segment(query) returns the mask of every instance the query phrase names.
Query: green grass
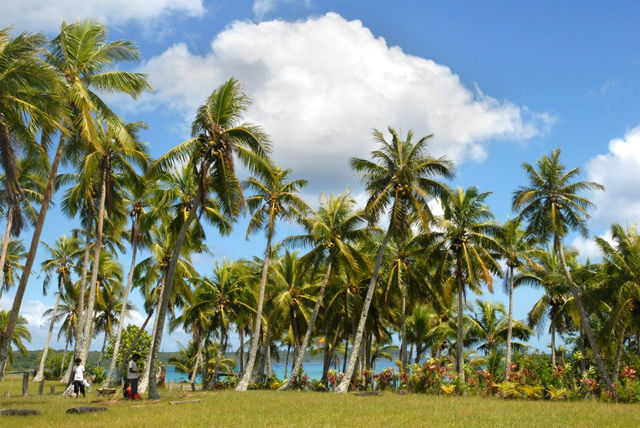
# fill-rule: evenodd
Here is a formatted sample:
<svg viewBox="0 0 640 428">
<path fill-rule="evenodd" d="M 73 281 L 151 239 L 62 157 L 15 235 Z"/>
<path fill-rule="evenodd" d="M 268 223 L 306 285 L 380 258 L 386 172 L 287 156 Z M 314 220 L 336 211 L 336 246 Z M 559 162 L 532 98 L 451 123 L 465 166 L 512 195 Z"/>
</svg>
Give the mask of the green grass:
<svg viewBox="0 0 640 428">
<path fill-rule="evenodd" d="M 87 395 L 86 399 L 74 399 L 48 394 L 48 384 L 43 396 L 20 397 L 20 380 L 13 378 L 0 382 L 0 408 L 33 408 L 41 410 L 41 415 L 25 417 L 0 417 L 0 426 L 23 427 L 59 427 L 63 426 L 96 427 L 203 427 L 268 426 L 291 427 L 324 426 L 344 427 L 361 426 L 369 428 L 394 426 L 479 427 L 626 427 L 640 426 L 640 405 L 604 403 L 593 401 L 559 402 L 517 400 L 513 401 L 495 398 L 430 396 L 421 394 L 403 395 L 388 393 L 378 396 L 359 397 L 352 394 L 342 395 L 330 393 L 251 391 L 239 394 L 232 391 L 184 393 L 179 391 L 162 391 L 163 398 L 160 402 L 146 401 L 132 403 L 121 400 L 108 405 L 108 412 L 80 415 L 66 415 L 64 410 L 77 405 L 89 405 L 97 399 L 95 391 Z M 169 400 L 183 400 L 201 398 L 201 402 L 170 406 Z M 29 389 L 37 394 L 37 385 L 32 382 Z M 4 391 L 10 391 L 10 398 L 4 398 Z M 51 382 L 61 391 L 60 383 Z"/>
</svg>

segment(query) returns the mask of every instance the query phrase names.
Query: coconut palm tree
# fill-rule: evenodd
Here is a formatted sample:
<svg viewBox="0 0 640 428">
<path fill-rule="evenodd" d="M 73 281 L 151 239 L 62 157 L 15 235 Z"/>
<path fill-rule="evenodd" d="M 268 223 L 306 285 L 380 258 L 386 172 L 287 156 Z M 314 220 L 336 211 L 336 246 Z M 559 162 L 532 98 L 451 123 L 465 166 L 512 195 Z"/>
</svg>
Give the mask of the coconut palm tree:
<svg viewBox="0 0 640 428">
<path fill-rule="evenodd" d="M 0 298 L 4 292 L 9 290 L 15 285 L 15 281 L 19 273 L 23 268 L 22 260 L 26 257 L 25 249 L 21 241 L 10 239 L 6 246 L 5 259 L 3 270 L 2 282 L 0 284 Z M 3 241 L 3 248 L 5 243 Z"/>
<path fill-rule="evenodd" d="M 145 170 L 149 157 L 145 145 L 136 138 L 139 130 L 147 126 L 142 123 L 126 124 L 127 138 L 120 138 L 120 128 L 112 129 L 108 127 L 99 129 L 97 142 L 90 144 L 89 152 L 84 160 L 82 176 L 88 181 L 101 177 L 96 184 L 100 189 L 98 194 L 99 202 L 97 209 L 96 234 L 94 249 L 91 280 L 89 286 L 89 294 L 87 303 L 86 312 L 89 316 L 85 317 L 83 340 L 80 357 L 84 362 L 87 358 L 92 337 L 91 331 L 93 319 L 90 315 L 94 312 L 98 275 L 98 269 L 103 241 L 103 230 L 105 215 L 110 216 L 114 211 L 114 195 L 119 189 L 122 184 L 117 181 L 127 175 L 129 180 L 137 181 L 138 177 L 131 163 L 135 162 L 141 169 Z"/>
<path fill-rule="evenodd" d="M 0 366 L 6 361 L 9 349 L 9 340 L 15 326 L 36 254 L 51 198 L 59 164 L 65 147 L 83 140 L 97 144 L 98 140 L 95 118 L 110 125 L 122 141 L 127 139 L 127 133 L 120 121 L 107 105 L 93 90 L 99 90 L 103 92 L 122 93 L 135 97 L 150 87 L 144 75 L 138 73 L 126 72 L 113 69 L 121 62 L 139 60 L 138 51 L 134 44 L 124 40 L 112 42 L 106 42 L 107 32 L 103 26 L 89 21 L 72 24 L 62 23 L 60 34 L 51 42 L 51 51 L 46 56 L 46 60 L 54 68 L 62 82 L 62 87 L 59 92 L 66 111 L 71 113 L 62 120 L 64 131 L 60 133 L 60 139 L 50 168 L 46 186 L 25 265 L 16 293 L 0 348 Z M 50 123 L 47 128 L 54 129 L 56 125 Z"/>
<path fill-rule="evenodd" d="M 43 286 L 43 295 L 46 295 L 47 287 L 54 273 L 57 275 L 57 279 L 58 287 L 56 300 L 52 311 L 50 315 L 50 325 L 47 337 L 40 361 L 39 368 L 33 380 L 38 381 L 43 380 L 44 369 L 50 342 L 57 319 L 58 308 L 64 289 L 64 285 L 71 282 L 71 271 L 74 266 L 74 260 L 80 251 L 78 241 L 74 238 L 68 238 L 64 235 L 55 241 L 54 246 L 44 243 L 47 248 L 49 254 L 49 258 L 43 261 L 41 272 L 46 274 Z"/>
<path fill-rule="evenodd" d="M 432 198 L 446 199 L 449 193 L 447 186 L 436 179 L 440 176 L 451 177 L 453 173 L 453 163 L 445 158 L 434 158 L 426 154 L 427 143 L 431 135 L 423 137 L 414 144 L 412 140 L 413 134 L 409 132 L 404 142 L 393 129 L 389 128 L 392 140 L 387 142 L 382 132 L 374 129 L 374 138 L 380 147 L 372 152 L 373 160 L 352 158 L 351 165 L 355 171 L 362 174 L 362 178 L 369 196 L 365 210 L 371 223 L 375 223 L 385 212 L 390 211 L 389 225 L 377 253 L 374 265 L 353 344 L 351 356 L 343 379 L 336 389 L 337 392 L 346 392 L 351 381 L 362 340 L 366 321 L 373 296 L 386 246 L 392 236 L 404 237 L 409 227 L 409 221 L 412 215 L 417 218 L 422 229 L 428 231 L 434 218 L 428 204 Z"/>
<path fill-rule="evenodd" d="M 522 186 L 513 194 L 513 209 L 519 212 L 519 217 L 527 221 L 527 232 L 538 237 L 543 243 L 553 237 L 553 249 L 557 254 L 567 280 L 570 291 L 580 315 L 581 324 L 593 353 L 600 376 L 607 390 L 613 391 L 611 378 L 605 366 L 586 311 L 582 302 L 581 294 L 571 275 L 564 253 L 562 241 L 569 231 L 574 230 L 587 237 L 588 233 L 586 221 L 590 216 L 588 211 L 595 205 L 579 193 L 586 191 L 604 190 L 603 186 L 594 182 L 576 180 L 580 173 L 580 168 L 567 169 L 560 159 L 561 152 L 559 148 L 537 160 L 536 167 L 526 162 L 522 165 L 528 177 L 528 186 Z"/>
<path fill-rule="evenodd" d="M 198 184 L 198 192 L 191 201 L 188 215 L 182 224 L 177 234 L 166 277 L 166 285 L 162 292 L 159 308 L 159 321 L 153 348 L 153 356 L 151 362 L 152 379 L 154 379 L 159 348 L 164 326 L 164 322 L 181 249 L 191 223 L 196 219 L 198 211 L 207 211 L 205 203 L 211 190 L 215 193 L 221 210 L 228 219 L 234 220 L 242 209 L 244 200 L 240 183 L 235 174 L 235 164 L 237 159 L 250 169 L 256 171 L 260 170 L 269 149 L 268 138 L 259 127 L 248 123 L 241 123 L 242 117 L 249 104 L 249 98 L 242 92 L 239 82 L 232 78 L 214 91 L 197 111 L 196 116 L 192 124 L 192 139 L 185 141 L 154 162 L 153 171 L 166 171 L 171 169 L 176 162 L 188 163 L 191 171 L 195 171 L 195 179 Z M 149 393 L 149 398 L 160 398 L 153 381 Z"/>
<path fill-rule="evenodd" d="M 146 209 L 150 202 L 151 190 L 153 186 L 150 180 L 146 176 L 138 180 L 133 179 L 129 179 L 126 184 L 128 190 L 129 216 L 131 219 L 130 239 L 132 252 L 130 268 L 127 278 L 127 283 L 124 292 L 121 309 L 126 309 L 130 292 L 133 284 L 133 280 L 136 263 L 137 252 L 140 247 L 144 246 L 146 230 L 141 234 L 140 229 L 141 218 L 147 214 Z M 107 374 L 103 383 L 103 387 L 109 386 L 112 380 L 116 369 L 117 359 L 120 349 L 120 342 L 125 325 L 125 311 L 121 310 L 118 317 L 118 325 L 112 355 Z"/>
<path fill-rule="evenodd" d="M 506 346 L 505 379 L 508 382 L 511 368 L 511 358 L 512 354 L 511 350 L 513 319 L 513 304 L 514 278 L 516 270 L 522 270 L 530 268 L 536 264 L 534 257 L 540 253 L 540 250 L 536 248 L 536 241 L 533 237 L 526 235 L 521 226 L 521 220 L 518 218 L 507 220 L 501 232 L 497 237 L 498 242 L 501 248 L 502 256 L 506 263 L 507 269 L 504 284 L 509 298 L 507 319 L 508 327 Z"/>
<path fill-rule="evenodd" d="M 20 181 L 21 169 L 18 159 L 18 154 L 20 150 L 33 154 L 38 144 L 35 139 L 38 130 L 58 128 L 57 123 L 61 112 L 57 89 L 59 81 L 54 69 L 43 61 L 39 55 L 46 43 L 45 35 L 24 33 L 12 38 L 9 28 L 0 29 L 0 164 L 5 174 L 4 179 L 3 203 L 7 203 L 7 231 L 18 237 L 23 226 L 21 205 L 25 195 Z"/>
<path fill-rule="evenodd" d="M 501 231 L 500 226 L 494 222 L 492 214 L 485 202 L 490 192 L 480 193 L 477 187 L 473 186 L 463 190 L 460 186 L 444 205 L 444 217 L 441 223 L 443 238 L 439 245 L 446 248 L 441 261 L 438 276 L 442 282 L 449 276 L 454 277 L 457 290 L 457 311 L 456 370 L 462 381 L 464 381 L 464 355 L 463 351 L 464 337 L 464 310 L 463 303 L 465 299 L 467 286 L 476 292 L 480 292 L 480 282 L 486 283 L 492 293 L 492 274 L 500 274 L 501 270 L 498 262 L 499 256 L 499 245 L 495 238 Z M 449 271 L 449 266 L 453 264 L 453 272 Z"/>
<path fill-rule="evenodd" d="M 346 192 L 338 196 L 331 195 L 327 198 L 323 193 L 318 211 L 313 211 L 311 216 L 301 218 L 300 222 L 306 234 L 290 237 L 287 241 L 313 247 L 302 260 L 310 266 L 319 266 L 326 262 L 326 270 L 303 341 L 298 350 L 290 376 L 279 389 L 284 390 L 288 389 L 299 375 L 306 350 L 309 345 L 312 333 L 318 317 L 327 285 L 332 275 L 332 269 L 335 264 L 337 272 L 349 268 L 358 270 L 367 264 L 361 253 L 355 246 L 357 242 L 365 238 L 368 230 L 364 227 L 365 219 L 362 213 L 355 211 L 356 201 Z"/>
<path fill-rule="evenodd" d="M 44 191 L 43 168 L 42 162 L 27 158 L 19 160 L 19 166 L 15 174 L 18 175 L 17 180 L 21 192 L 20 203 L 16 203 L 12 198 L 9 188 L 11 187 L 7 180 L 7 175 L 0 175 L 0 181 L 4 191 L 0 192 L 0 213 L 6 218 L 6 225 L 0 258 L 0 284 L 3 284 L 3 277 L 6 258 L 11 235 L 16 235 L 22 228 L 26 219 L 33 225 L 37 217 L 37 212 L 34 204 L 40 202 Z M 15 222 L 19 226 L 13 227 Z M 2 294 L 2 290 L 0 290 L 0 297 Z"/>
<path fill-rule="evenodd" d="M 509 321 L 506 315 L 505 307 L 502 303 L 489 301 L 483 301 L 477 298 L 476 303 L 476 307 L 472 315 L 468 317 L 469 322 L 469 326 L 467 334 L 467 341 L 471 344 L 479 344 L 478 349 L 483 350 L 486 356 L 496 349 L 500 344 L 506 343 L 509 333 L 509 324 L 511 324 L 511 333 L 513 337 L 526 342 L 534 331 L 523 322 L 516 320 Z M 525 345 L 521 343 L 515 343 L 513 344 L 521 348 Z"/>
<path fill-rule="evenodd" d="M 514 277 L 514 286 L 529 285 L 543 288 L 544 293 L 528 313 L 528 323 L 530 327 L 534 327 L 539 331 L 544 327 L 547 319 L 549 320 L 549 331 L 551 339 L 551 354 L 552 366 L 556 368 L 556 334 L 562 334 L 571 323 L 571 315 L 572 309 L 569 303 L 571 300 L 565 276 L 557 256 L 552 252 L 545 251 L 538 254 L 536 263 Z M 564 253 L 570 267 L 576 267 L 577 263 L 575 258 L 578 253 L 574 250 L 568 250 Z"/>
<path fill-rule="evenodd" d="M 307 204 L 299 197 L 299 192 L 307 184 L 306 180 L 289 178 L 290 170 L 270 165 L 261 177 L 262 181 L 255 177 L 249 177 L 244 186 L 255 194 L 247 198 L 248 207 L 252 213 L 247 230 L 247 237 L 252 233 L 264 228 L 266 232 L 267 243 L 263 260 L 254 328 L 247 362 L 243 376 L 237 386 L 235 391 L 245 391 L 253 375 L 253 370 L 256 358 L 261 327 L 261 322 L 265 290 L 270 259 L 272 251 L 272 239 L 275 233 L 276 221 L 281 220 L 292 221 L 301 218 L 308 209 Z"/>
<path fill-rule="evenodd" d="M 637 310 L 640 306 L 640 291 L 638 287 L 640 280 L 640 236 L 634 226 L 625 230 L 620 224 L 613 224 L 611 228 L 612 243 L 600 237 L 596 237 L 596 242 L 602 251 L 603 261 L 595 276 L 595 281 L 597 285 L 596 297 L 597 301 L 606 301 L 611 309 L 605 321 L 600 334 L 610 344 L 615 343 L 615 356 L 613 360 L 612 375 L 614 379 L 618 376 L 625 336 L 637 322 Z"/>
<path fill-rule="evenodd" d="M 27 327 L 27 321 L 23 316 L 19 316 L 11 338 L 11 344 L 15 346 L 19 350 L 22 355 L 27 356 L 28 354 L 24 341 L 31 342 L 31 335 Z M 10 312 L 2 309 L 0 312 L 0 328 L 6 329 L 8 323 L 10 318 Z M 13 364 L 13 352 L 10 346 L 7 359 L 9 363 Z M 4 374 L 7 363 L 0 365 L 0 373 Z"/>
</svg>

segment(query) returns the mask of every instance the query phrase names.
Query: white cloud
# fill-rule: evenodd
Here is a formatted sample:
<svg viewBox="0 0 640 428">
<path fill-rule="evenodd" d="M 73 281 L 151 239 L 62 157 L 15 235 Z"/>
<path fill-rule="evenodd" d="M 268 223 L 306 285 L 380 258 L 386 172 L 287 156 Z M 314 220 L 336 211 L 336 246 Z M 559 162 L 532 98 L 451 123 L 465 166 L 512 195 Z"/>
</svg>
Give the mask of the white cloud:
<svg viewBox="0 0 640 428">
<path fill-rule="evenodd" d="M 593 216 L 608 222 L 617 222 L 626 227 L 640 220 L 640 194 L 637 189 L 640 182 L 640 125 L 626 133 L 624 137 L 611 140 L 609 144 L 609 151 L 605 154 L 597 155 L 588 162 L 586 168 L 588 179 L 605 185 L 605 191 L 595 191 L 591 198 L 597 206 Z"/>
<path fill-rule="evenodd" d="M 311 6 L 311 0 L 255 0 L 253 4 L 252 9 L 254 15 L 258 20 L 262 20 L 267 14 L 275 9 L 278 5 L 283 3 L 288 4 L 294 4 L 299 3 L 303 4 L 307 8 Z"/>
<path fill-rule="evenodd" d="M 63 19 L 70 21 L 89 18 L 118 25 L 131 21 L 141 22 L 151 20 L 173 12 L 177 12 L 192 16 L 201 16 L 204 12 L 203 0 L 53 0 L 22 0 L 3 2 L 0 23 L 1 27 L 12 25 L 18 28 L 33 31 L 54 31 L 58 29 Z"/>
<path fill-rule="evenodd" d="M 545 114 L 534 114 L 510 102 L 498 100 L 480 91 L 467 89 L 450 69 L 431 60 L 406 54 L 401 48 L 388 46 L 384 39 L 375 37 L 360 21 L 348 21 L 333 12 L 323 16 L 296 22 L 270 21 L 258 23 L 235 22 L 212 41 L 210 51 L 203 55 L 193 54 L 184 43 L 176 44 L 141 66 L 141 71 L 148 72 L 156 93 L 147 96 L 143 103 L 147 108 L 168 107 L 183 114 L 188 121 L 198 105 L 202 104 L 210 92 L 231 76 L 240 79 L 253 101 L 247 118 L 262 125 L 274 140 L 274 161 L 310 179 L 309 191 L 317 193 L 321 190 L 340 192 L 347 186 L 354 188 L 357 178 L 347 165 L 351 156 L 366 157 L 375 146 L 370 133 L 373 128 L 385 129 L 389 124 L 404 135 L 410 129 L 415 130 L 415 138 L 434 132 L 431 151 L 438 155 L 446 154 L 459 163 L 468 159 L 480 161 L 487 155 L 486 144 L 491 139 L 523 140 L 543 132 L 553 118 Z"/>
<path fill-rule="evenodd" d="M 576 236 L 570 244 L 569 246 L 577 250 L 579 254 L 578 259 L 583 262 L 586 262 L 588 258 L 591 262 L 598 261 L 602 258 L 602 253 L 594 238 L 585 238 L 581 236 Z M 610 231 L 608 231 L 599 236 L 611 244 L 615 245 Z"/>
</svg>

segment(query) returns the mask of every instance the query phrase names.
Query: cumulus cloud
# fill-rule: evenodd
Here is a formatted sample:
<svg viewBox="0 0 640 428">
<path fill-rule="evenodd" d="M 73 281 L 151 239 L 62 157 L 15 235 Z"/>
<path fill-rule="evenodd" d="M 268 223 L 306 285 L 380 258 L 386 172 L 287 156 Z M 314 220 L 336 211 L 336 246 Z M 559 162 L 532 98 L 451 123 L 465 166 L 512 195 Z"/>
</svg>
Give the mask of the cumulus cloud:
<svg viewBox="0 0 640 428">
<path fill-rule="evenodd" d="M 588 258 L 592 262 L 602 259 L 602 253 L 594 238 L 585 238 L 581 236 L 577 236 L 572 241 L 569 246 L 577 250 L 579 254 L 579 260 L 585 263 Z M 609 230 L 603 234 L 599 236 L 614 245 L 615 243 Z"/>
<path fill-rule="evenodd" d="M 598 155 L 589 161 L 586 167 L 589 180 L 595 181 L 604 185 L 607 190 L 595 192 L 591 198 L 597 206 L 593 216 L 608 222 L 616 222 L 626 226 L 640 221 L 640 194 L 637 190 L 640 179 L 640 125 L 627 132 L 624 137 L 610 140 L 607 153 Z"/>
<path fill-rule="evenodd" d="M 3 2 L 2 13 L 0 20 L 1 26 L 13 25 L 19 28 L 24 28 L 34 31 L 54 31 L 58 29 L 63 19 L 70 21 L 91 18 L 107 23 L 120 24 L 130 21 L 142 22 L 158 18 L 172 12 L 184 13 L 188 16 L 201 16 L 205 11 L 202 0 L 102 0 L 98 1 L 76 0 L 22 0 Z"/>
<path fill-rule="evenodd" d="M 295 4 L 300 3 L 307 7 L 311 7 L 311 0 L 255 0 L 253 4 L 252 9 L 254 15 L 258 20 L 262 20 L 268 13 L 272 11 L 280 4 Z"/>
<path fill-rule="evenodd" d="M 431 60 L 407 54 L 400 47 L 388 46 L 384 38 L 377 38 L 358 20 L 348 21 L 334 13 L 297 22 L 269 21 L 259 23 L 235 22 L 211 41 L 211 50 L 203 55 L 194 54 L 181 42 L 143 64 L 140 70 L 149 73 L 156 93 L 148 96 L 146 105 L 168 107 L 183 114 L 189 120 L 197 106 L 203 103 L 208 93 L 232 75 L 242 81 L 253 102 L 247 118 L 262 125 L 274 141 L 274 160 L 280 164 L 304 173 L 314 191 L 325 190 L 340 191 L 357 181 L 347 163 L 351 156 L 366 156 L 375 147 L 370 130 L 391 125 L 404 135 L 411 128 L 417 138 L 434 132 L 431 149 L 435 155 L 447 155 L 459 163 L 468 159 L 480 161 L 487 155 L 487 141 L 494 139 L 524 140 L 541 133 L 551 120 L 548 115 L 531 113 L 525 108 L 466 87 L 452 70 Z"/>
</svg>

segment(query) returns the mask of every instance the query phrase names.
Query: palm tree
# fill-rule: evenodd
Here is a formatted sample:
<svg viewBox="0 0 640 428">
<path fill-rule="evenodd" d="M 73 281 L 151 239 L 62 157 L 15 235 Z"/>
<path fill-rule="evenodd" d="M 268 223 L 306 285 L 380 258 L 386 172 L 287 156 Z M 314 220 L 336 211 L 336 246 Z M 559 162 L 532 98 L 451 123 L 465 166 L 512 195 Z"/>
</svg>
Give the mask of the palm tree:
<svg viewBox="0 0 640 428">
<path fill-rule="evenodd" d="M 37 213 L 33 203 L 40 203 L 44 189 L 44 184 L 42 176 L 43 170 L 42 162 L 33 160 L 29 158 L 20 159 L 16 174 L 18 175 L 17 180 L 21 192 L 20 203 L 16 203 L 12 198 L 9 189 L 12 185 L 7 182 L 7 175 L 0 175 L 0 181 L 3 185 L 4 191 L 0 192 L 0 213 L 6 217 L 6 225 L 0 258 L 0 284 L 3 284 L 3 276 L 6 258 L 11 235 L 17 236 L 19 232 L 23 227 L 26 217 L 31 224 L 35 223 Z M 0 289 L 0 297 L 2 292 Z"/>
<path fill-rule="evenodd" d="M 139 60 L 138 51 L 134 44 L 128 41 L 105 42 L 107 34 L 104 26 L 88 21 L 72 24 L 62 23 L 60 34 L 51 42 L 51 52 L 46 55 L 47 62 L 57 71 L 59 79 L 63 80 L 63 87 L 60 91 L 65 107 L 72 114 L 72 119 L 65 117 L 62 124 L 66 131 L 60 133 L 60 139 L 50 168 L 46 186 L 24 269 L 16 293 L 0 348 L 0 366 L 6 361 L 9 349 L 9 341 L 14 329 L 36 254 L 49 205 L 53 194 L 53 186 L 64 149 L 67 144 L 84 140 L 96 144 L 98 139 L 94 117 L 110 124 L 117 131 L 122 141 L 127 139 L 126 132 L 120 121 L 107 105 L 93 90 L 97 89 L 104 92 L 125 93 L 133 97 L 150 88 L 143 74 L 113 70 L 119 62 Z M 52 123 L 46 126 L 53 130 L 57 125 Z"/>
<path fill-rule="evenodd" d="M 25 249 L 21 241 L 18 241 L 14 239 L 10 239 L 6 246 L 5 259 L 2 274 L 2 281 L 0 284 L 0 298 L 4 292 L 9 290 L 15 285 L 15 281 L 20 270 L 22 270 L 24 266 L 21 262 L 26 257 Z M 3 248 L 5 243 L 3 241 Z"/>
<path fill-rule="evenodd" d="M 130 291 L 132 287 L 138 248 L 144 245 L 144 239 L 139 239 L 145 235 L 140 233 L 140 229 L 141 217 L 146 214 L 145 207 L 149 205 L 149 200 L 152 185 L 150 180 L 145 176 L 139 180 L 128 180 L 127 185 L 129 189 L 128 196 L 130 206 L 129 215 L 131 222 L 130 239 L 132 251 L 131 262 L 129 272 L 127 278 L 127 282 L 122 300 L 122 309 L 126 308 Z M 118 319 L 118 327 L 113 348 L 113 354 L 109 366 L 106 377 L 103 383 L 103 387 L 109 386 L 114 377 L 114 373 L 116 369 L 117 359 L 120 349 L 120 343 L 125 324 L 125 311 L 121 309 Z"/>
<path fill-rule="evenodd" d="M 287 238 L 291 242 L 313 247 L 308 254 L 304 256 L 303 261 L 311 266 L 318 266 L 325 261 L 327 266 L 324 276 L 304 338 L 295 357 L 294 365 L 291 374 L 279 390 L 289 389 L 299 374 L 306 350 L 309 345 L 322 303 L 326 288 L 331 276 L 333 266 L 337 265 L 336 271 L 346 268 L 358 270 L 367 264 L 362 255 L 354 245 L 359 241 L 365 238 L 367 230 L 364 226 L 365 219 L 361 212 L 355 212 L 356 201 L 346 192 L 336 197 L 322 195 L 320 207 L 308 217 L 303 217 L 300 221 L 306 234 Z"/>
<path fill-rule="evenodd" d="M 113 213 L 113 196 L 120 186 L 117 182 L 123 175 L 128 176 L 129 180 L 139 180 L 130 162 L 135 162 L 140 168 L 145 169 L 149 158 L 145 145 L 136 138 L 138 131 L 147 125 L 139 123 L 126 124 L 127 138 L 121 139 L 119 129 L 114 130 L 109 128 L 99 130 L 97 142 L 90 145 L 90 151 L 84 161 L 82 176 L 89 181 L 97 177 L 101 177 L 96 184 L 100 188 L 99 195 L 99 204 L 97 208 L 96 239 L 93 248 L 94 249 L 91 280 L 89 286 L 89 294 L 87 304 L 85 321 L 80 358 L 85 362 L 87 357 L 92 338 L 91 331 L 93 321 L 91 315 L 94 310 L 96 295 L 99 262 L 103 241 L 103 230 L 105 215 Z"/>
<path fill-rule="evenodd" d="M 21 204 L 25 196 L 20 180 L 21 170 L 17 157 L 17 151 L 21 148 L 33 155 L 33 148 L 38 146 L 35 138 L 39 129 L 50 129 L 59 127 L 56 123 L 60 113 L 60 105 L 56 92 L 59 81 L 55 71 L 39 57 L 46 42 L 44 35 L 23 33 L 11 39 L 10 28 L 0 29 L 0 164 L 5 173 L 4 182 L 3 203 L 7 203 L 7 231 L 18 237 L 23 226 Z M 22 147 L 14 147 L 17 142 Z"/>
<path fill-rule="evenodd" d="M 534 238 L 527 235 L 521 227 L 521 221 L 518 217 L 507 221 L 498 237 L 498 242 L 501 248 L 502 256 L 506 263 L 507 269 L 505 281 L 505 286 L 509 297 L 507 321 L 508 323 L 508 330 L 506 344 L 505 378 L 508 382 L 511 368 L 511 358 L 512 354 L 511 350 L 513 319 L 513 306 L 514 276 L 516 270 L 522 270 L 535 265 L 534 257 L 541 252 L 535 246 L 536 242 Z"/>
<path fill-rule="evenodd" d="M 533 331 L 529 326 L 522 322 L 517 320 L 510 320 L 505 318 L 506 312 L 503 304 L 498 302 L 484 301 L 478 299 L 476 302 L 476 308 L 473 314 L 468 318 L 469 322 L 469 329 L 467 333 L 467 339 L 469 343 L 475 343 L 479 344 L 478 349 L 483 350 L 486 356 L 498 348 L 497 346 L 507 341 L 510 330 L 512 335 L 520 340 L 528 340 Z M 523 347 L 523 343 L 513 343 L 519 347 Z"/>
<path fill-rule="evenodd" d="M 33 380 L 38 381 L 43 380 L 44 369 L 49 347 L 49 345 L 57 318 L 58 307 L 63 293 L 64 284 L 71 282 L 71 270 L 74 266 L 74 260 L 80 251 L 78 243 L 75 238 L 68 238 L 64 235 L 57 239 L 53 246 L 44 243 L 49 253 L 49 258 L 42 262 L 42 272 L 46 274 L 43 286 L 43 294 L 46 295 L 46 290 L 51 278 L 55 272 L 57 276 L 58 288 L 56 300 L 50 316 L 51 318 L 48 334 L 40 361 L 39 368 Z"/>
<path fill-rule="evenodd" d="M 443 230 L 443 239 L 440 246 L 445 246 L 448 251 L 444 252 L 440 266 L 438 277 L 444 281 L 450 275 L 449 268 L 450 262 L 454 261 L 453 274 L 457 288 L 457 311 L 456 370 L 462 381 L 464 381 L 464 355 L 463 351 L 464 337 L 464 312 L 463 303 L 465 299 L 467 286 L 477 292 L 481 291 L 479 287 L 481 281 L 486 283 L 492 293 L 492 273 L 498 275 L 501 271 L 498 261 L 498 256 L 499 245 L 494 238 L 501 232 L 500 226 L 493 221 L 493 216 L 485 202 L 490 192 L 480 193 L 477 187 L 473 186 L 463 190 L 460 186 L 444 206 L 444 216 L 441 226 Z"/>
<path fill-rule="evenodd" d="M 528 314 L 528 323 L 530 327 L 534 327 L 539 330 L 544 327 L 547 317 L 549 321 L 549 331 L 551 338 L 551 354 L 552 366 L 556 368 L 556 334 L 563 333 L 567 325 L 570 325 L 570 298 L 565 276 L 557 256 L 552 252 L 544 251 L 538 255 L 536 264 L 521 272 L 514 279 L 514 286 L 529 285 L 544 288 L 544 293 L 534 305 Z M 568 265 L 575 267 L 577 252 L 569 249 L 565 254 Z"/>
<path fill-rule="evenodd" d="M 613 244 L 600 237 L 596 237 L 596 242 L 602 251 L 603 261 L 595 279 L 597 283 L 597 297 L 604 296 L 611 309 L 601 331 L 601 337 L 606 338 L 606 342 L 616 344 L 615 357 L 612 369 L 612 375 L 614 379 L 618 376 L 625 336 L 625 332 L 630 331 L 634 324 L 638 324 L 636 313 L 640 305 L 640 292 L 637 285 L 640 281 L 640 236 L 633 226 L 626 230 L 620 224 L 615 224 L 610 227 Z"/>
<path fill-rule="evenodd" d="M 27 327 L 27 321 L 24 317 L 20 316 L 17 321 L 16 326 L 13 332 L 10 343 L 16 347 L 20 351 L 22 355 L 27 356 L 28 354 L 24 341 L 30 342 L 31 338 L 31 335 Z M 9 311 L 1 310 L 0 313 L 0 329 L 6 329 L 9 321 L 10 315 Z M 13 354 L 12 349 L 10 346 L 7 359 L 9 363 L 13 364 Z M 6 366 L 6 362 L 0 366 L 0 373 L 4 374 Z"/>
<path fill-rule="evenodd" d="M 557 254 L 567 280 L 570 291 L 580 315 L 581 324 L 593 353 L 600 376 L 607 390 L 613 391 L 611 378 L 606 368 L 594 336 L 589 319 L 582 302 L 580 291 L 574 282 L 565 258 L 562 240 L 570 230 L 576 230 L 584 236 L 588 236 L 586 221 L 590 216 L 588 210 L 595 204 L 578 194 L 583 191 L 604 190 L 603 186 L 594 182 L 574 180 L 580 175 L 580 168 L 574 168 L 567 171 L 565 165 L 560 162 L 561 149 L 555 149 L 549 155 L 545 155 L 537 161 L 537 168 L 528 163 L 522 163 L 529 180 L 529 185 L 520 187 L 513 195 L 513 209 L 520 212 L 519 217 L 529 222 L 526 231 L 546 243 L 553 236 L 553 249 Z"/>
<path fill-rule="evenodd" d="M 235 174 L 235 166 L 236 158 L 251 170 L 258 171 L 269 150 L 268 138 L 259 127 L 241 122 L 242 116 L 249 104 L 249 99 L 242 91 L 238 82 L 232 78 L 212 92 L 205 104 L 198 109 L 192 125 L 192 134 L 193 138 L 182 143 L 157 160 L 152 168 L 156 171 L 166 171 L 173 167 L 174 163 L 188 161 L 189 167 L 195 172 L 198 185 L 197 193 L 190 203 L 189 213 L 181 226 L 176 238 L 166 277 L 166 285 L 163 289 L 158 312 L 159 321 L 152 353 L 151 368 L 152 380 L 155 379 L 156 363 L 168 305 L 179 257 L 188 229 L 197 216 L 198 210 L 207 211 L 206 200 L 211 188 L 215 192 L 220 207 L 225 216 L 231 220 L 236 218 L 243 206 L 243 196 L 240 183 Z M 149 398 L 160 398 L 154 381 L 149 393 Z"/>
<path fill-rule="evenodd" d="M 301 217 L 308 208 L 306 204 L 300 197 L 298 193 L 306 185 L 307 181 L 299 179 L 290 180 L 289 175 L 292 171 L 270 165 L 268 170 L 262 175 L 263 181 L 251 176 L 244 186 L 255 193 L 247 199 L 248 207 L 252 213 L 247 230 L 247 237 L 253 232 L 265 228 L 267 240 L 259 288 L 259 294 L 252 338 L 247 362 L 243 376 L 237 386 L 235 391 L 245 391 L 252 377 L 256 358 L 261 327 L 261 322 L 265 290 L 270 258 L 272 251 L 272 241 L 275 231 L 276 221 L 281 219 L 288 220 L 295 220 Z"/>
<path fill-rule="evenodd" d="M 369 197 L 365 211 L 373 224 L 385 213 L 390 210 L 389 225 L 378 250 L 353 344 L 351 356 L 343 379 L 336 389 L 337 392 L 347 392 L 353 373 L 363 337 L 365 325 L 386 246 L 392 236 L 403 237 L 408 229 L 411 216 L 417 216 L 422 230 L 429 230 L 433 217 L 428 204 L 431 198 L 446 199 L 449 193 L 447 186 L 435 179 L 439 176 L 451 177 L 453 173 L 453 164 L 446 158 L 433 158 L 425 153 L 428 140 L 432 135 L 424 136 L 414 144 L 411 140 L 414 135 L 410 131 L 404 141 L 399 138 L 395 130 L 388 128 L 392 138 L 392 142 L 387 142 L 382 132 L 374 129 L 374 138 L 381 148 L 372 152 L 373 161 L 352 157 L 351 167 L 362 175 Z"/>
</svg>

